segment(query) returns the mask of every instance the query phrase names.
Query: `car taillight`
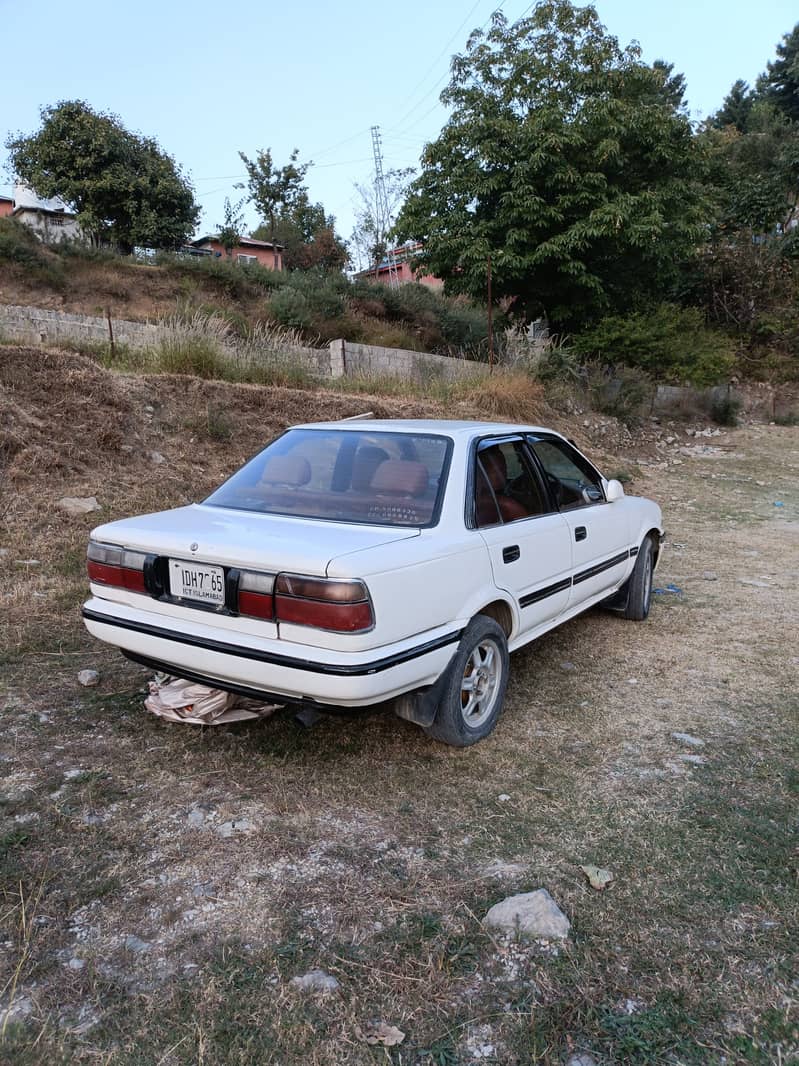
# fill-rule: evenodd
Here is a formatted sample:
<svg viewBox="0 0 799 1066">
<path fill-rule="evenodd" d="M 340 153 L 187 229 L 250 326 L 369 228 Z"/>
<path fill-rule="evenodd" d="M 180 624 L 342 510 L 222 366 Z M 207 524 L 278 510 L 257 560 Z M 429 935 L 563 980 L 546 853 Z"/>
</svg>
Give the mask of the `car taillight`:
<svg viewBox="0 0 799 1066">
<path fill-rule="evenodd" d="M 298 575 L 279 574 L 275 587 L 275 616 L 277 621 L 340 632 L 353 632 L 371 629 L 374 623 L 374 617 L 366 586 L 361 581 L 312 578 Z"/>
<path fill-rule="evenodd" d="M 89 578 L 93 582 L 108 585 L 142 593 L 146 592 L 144 574 L 145 554 L 125 549 L 121 547 L 90 541 L 87 553 L 87 566 Z"/>
<path fill-rule="evenodd" d="M 273 621 L 274 615 L 273 593 L 274 587 L 274 575 L 242 571 L 239 578 L 238 587 L 238 610 L 241 614 Z"/>
</svg>

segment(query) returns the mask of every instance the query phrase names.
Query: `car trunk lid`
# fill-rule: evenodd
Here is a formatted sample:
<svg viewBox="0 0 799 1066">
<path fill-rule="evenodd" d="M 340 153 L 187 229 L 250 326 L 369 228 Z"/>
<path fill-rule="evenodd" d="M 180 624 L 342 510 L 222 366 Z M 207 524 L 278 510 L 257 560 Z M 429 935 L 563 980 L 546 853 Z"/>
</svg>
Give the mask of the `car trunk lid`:
<svg viewBox="0 0 799 1066">
<path fill-rule="evenodd" d="M 161 556 L 275 573 L 285 571 L 324 577 L 330 560 L 338 556 L 418 536 L 420 529 L 413 527 L 390 527 L 309 519 L 234 510 L 199 504 L 193 504 L 179 509 L 126 519 L 99 526 L 91 533 L 94 539 Z"/>
</svg>

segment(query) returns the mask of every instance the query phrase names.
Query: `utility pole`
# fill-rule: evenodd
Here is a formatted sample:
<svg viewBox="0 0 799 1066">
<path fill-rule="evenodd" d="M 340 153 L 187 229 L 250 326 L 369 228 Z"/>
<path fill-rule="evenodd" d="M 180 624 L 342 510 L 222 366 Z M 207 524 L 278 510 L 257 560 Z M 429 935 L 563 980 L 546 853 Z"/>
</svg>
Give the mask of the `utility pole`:
<svg viewBox="0 0 799 1066">
<path fill-rule="evenodd" d="M 489 253 L 487 260 L 487 290 L 488 312 L 488 344 L 489 364 L 490 372 L 493 373 L 494 365 L 493 324 L 492 301 L 492 286 L 491 263 L 491 257 Z"/>
<path fill-rule="evenodd" d="M 388 246 L 387 235 L 391 227 L 390 210 L 383 169 L 380 130 L 379 126 L 372 126 L 371 131 L 375 168 L 375 183 L 378 233 L 385 239 Z M 389 288 L 399 288 L 399 279 L 395 249 L 387 247 L 386 252 L 388 267 L 388 276 Z"/>
</svg>

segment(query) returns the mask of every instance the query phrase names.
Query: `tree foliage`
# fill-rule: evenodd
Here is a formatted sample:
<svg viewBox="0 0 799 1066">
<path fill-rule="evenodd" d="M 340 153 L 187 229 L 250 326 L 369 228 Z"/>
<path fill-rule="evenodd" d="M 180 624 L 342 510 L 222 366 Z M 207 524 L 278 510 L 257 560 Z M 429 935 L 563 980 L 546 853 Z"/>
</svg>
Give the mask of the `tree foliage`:
<svg viewBox="0 0 799 1066">
<path fill-rule="evenodd" d="M 273 161 L 270 149 L 258 152 L 255 160 L 251 160 L 243 153 L 239 153 L 247 171 L 249 196 L 264 223 L 252 233 L 255 238 L 281 244 L 284 248 L 283 259 L 286 270 L 342 270 L 348 260 L 347 244 L 335 233 L 335 218 L 325 214 L 323 204 L 311 202 L 304 180 L 311 163 L 297 164 L 298 150 L 293 151 L 287 164 L 279 168 Z"/>
<path fill-rule="evenodd" d="M 10 136 L 6 143 L 14 173 L 42 197 L 60 197 L 75 211 L 82 228 L 98 242 L 111 242 L 127 253 L 136 245 L 167 249 L 180 247 L 192 233 L 199 215 L 192 188 L 173 159 L 162 150 L 155 140 L 127 130 L 116 115 L 94 111 L 86 102 L 76 100 L 60 102 L 41 110 L 42 127 L 34 134 Z"/>
<path fill-rule="evenodd" d="M 743 134 L 747 131 L 755 95 L 744 79 L 738 79 L 734 83 L 724 100 L 721 108 L 711 117 L 710 124 L 717 129 L 723 129 L 727 127 L 733 127 Z"/>
<path fill-rule="evenodd" d="M 512 26 L 501 13 L 494 13 L 490 30 L 473 32 L 465 53 L 453 59 L 451 81 L 441 98 L 453 111 L 439 138 L 424 149 L 421 174 L 412 186 L 396 227 L 399 236 L 425 242 L 424 268 L 444 278 L 449 290 L 484 296 L 487 257 L 491 254 L 495 296 L 515 297 L 529 316 L 545 312 L 557 325 L 573 324 L 609 308 L 630 306 L 639 298 L 670 284 L 680 259 L 691 251 L 700 232 L 704 213 L 697 154 L 689 121 L 681 111 L 681 81 L 675 79 L 668 64 L 645 65 L 636 46 L 623 47 L 604 30 L 593 7 L 577 8 L 566 0 L 547 0 Z"/>
<path fill-rule="evenodd" d="M 758 91 L 790 121 L 799 123 L 799 22 L 791 32 L 784 35 L 782 41 L 776 48 L 777 58 L 768 64 L 766 73 L 758 80 Z"/>
<path fill-rule="evenodd" d="M 746 238 L 778 232 L 788 221 L 796 208 L 799 191 L 799 125 L 791 122 L 764 98 L 757 98 L 752 104 L 746 120 L 746 130 L 742 132 L 736 125 L 728 124 L 720 131 L 710 129 L 702 136 L 709 150 L 709 180 L 716 206 L 713 230 L 720 230 L 727 240 L 732 233 L 744 233 Z"/>
<path fill-rule="evenodd" d="M 224 202 L 224 220 L 218 231 L 218 238 L 228 257 L 232 257 L 232 251 L 239 243 L 244 231 L 244 217 L 242 211 L 244 201 L 240 199 L 233 204 L 227 196 Z"/>
</svg>

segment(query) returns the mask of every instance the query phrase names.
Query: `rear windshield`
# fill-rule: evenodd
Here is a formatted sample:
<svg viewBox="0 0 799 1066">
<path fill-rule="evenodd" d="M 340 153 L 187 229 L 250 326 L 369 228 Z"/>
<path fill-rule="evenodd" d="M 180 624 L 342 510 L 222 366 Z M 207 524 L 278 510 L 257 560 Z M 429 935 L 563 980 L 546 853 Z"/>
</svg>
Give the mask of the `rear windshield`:
<svg viewBox="0 0 799 1066">
<path fill-rule="evenodd" d="M 218 489 L 204 502 L 219 507 L 308 518 L 394 526 L 429 526 L 437 523 L 452 446 L 448 438 L 424 434 L 292 429 L 261 452 Z"/>
</svg>

